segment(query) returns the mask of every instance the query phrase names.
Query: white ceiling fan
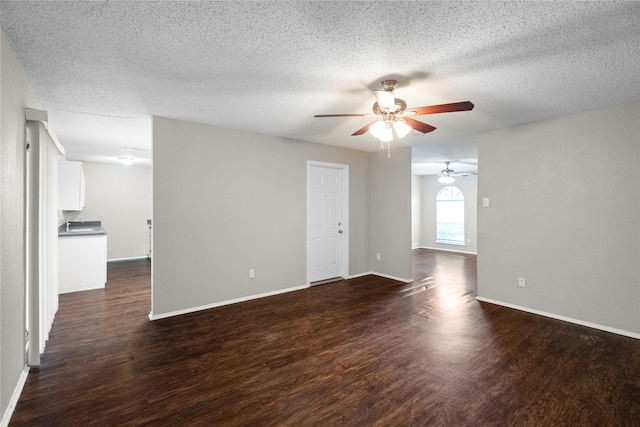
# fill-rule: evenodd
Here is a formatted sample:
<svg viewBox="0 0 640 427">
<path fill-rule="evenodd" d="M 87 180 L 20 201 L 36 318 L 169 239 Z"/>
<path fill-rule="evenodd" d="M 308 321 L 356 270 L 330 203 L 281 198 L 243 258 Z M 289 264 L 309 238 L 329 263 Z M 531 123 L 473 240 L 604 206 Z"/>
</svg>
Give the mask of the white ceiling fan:
<svg viewBox="0 0 640 427">
<path fill-rule="evenodd" d="M 452 169 L 449 166 L 451 162 L 445 162 L 446 167 L 441 171 L 439 181 L 440 182 L 447 185 L 452 183 L 455 181 L 455 177 L 462 177 L 472 175 L 477 175 L 477 172 L 463 172 L 457 173 Z"/>
</svg>

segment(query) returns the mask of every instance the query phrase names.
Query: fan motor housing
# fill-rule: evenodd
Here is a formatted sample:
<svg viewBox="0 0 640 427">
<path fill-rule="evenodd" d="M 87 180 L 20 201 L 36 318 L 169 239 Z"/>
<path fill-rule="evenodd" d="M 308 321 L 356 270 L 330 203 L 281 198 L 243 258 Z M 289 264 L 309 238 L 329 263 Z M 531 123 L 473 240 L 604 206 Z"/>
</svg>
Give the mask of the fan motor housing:
<svg viewBox="0 0 640 427">
<path fill-rule="evenodd" d="M 394 101 L 395 100 L 396 109 L 395 111 L 391 111 L 391 113 L 399 114 L 403 112 L 407 107 L 407 105 L 405 101 L 399 98 L 395 98 Z M 377 115 L 383 116 L 386 112 L 380 108 L 378 102 L 375 102 L 372 108 L 373 112 Z"/>
</svg>

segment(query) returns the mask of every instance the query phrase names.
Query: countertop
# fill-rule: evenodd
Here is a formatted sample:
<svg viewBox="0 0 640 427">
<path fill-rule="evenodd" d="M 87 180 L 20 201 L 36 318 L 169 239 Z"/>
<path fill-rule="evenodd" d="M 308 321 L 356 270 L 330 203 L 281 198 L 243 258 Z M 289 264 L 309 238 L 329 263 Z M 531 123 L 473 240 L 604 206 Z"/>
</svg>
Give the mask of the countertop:
<svg viewBox="0 0 640 427">
<path fill-rule="evenodd" d="M 70 223 L 69 230 L 68 232 L 66 223 L 62 224 L 58 229 L 58 237 L 74 237 L 87 236 L 106 235 L 107 233 L 105 229 L 101 226 L 101 221 L 85 221 L 83 222 L 75 221 Z"/>
</svg>

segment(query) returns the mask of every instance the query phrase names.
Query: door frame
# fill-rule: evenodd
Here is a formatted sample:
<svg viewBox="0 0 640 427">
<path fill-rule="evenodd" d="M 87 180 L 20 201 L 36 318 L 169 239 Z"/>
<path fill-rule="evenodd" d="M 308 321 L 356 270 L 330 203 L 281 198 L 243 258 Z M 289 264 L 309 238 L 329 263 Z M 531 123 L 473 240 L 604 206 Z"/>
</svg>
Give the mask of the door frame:
<svg viewBox="0 0 640 427">
<path fill-rule="evenodd" d="M 310 230 L 311 208 L 310 186 L 311 182 L 310 176 L 312 167 L 319 167 L 339 170 L 341 177 L 341 186 L 340 184 L 341 197 L 342 237 L 340 265 L 340 276 L 347 279 L 349 275 L 349 180 L 349 165 L 308 160 L 307 163 L 307 209 L 306 207 L 307 217 L 306 221 L 307 227 L 307 254 L 306 261 L 307 285 L 311 284 L 310 277 L 310 261 L 311 247 Z"/>
</svg>

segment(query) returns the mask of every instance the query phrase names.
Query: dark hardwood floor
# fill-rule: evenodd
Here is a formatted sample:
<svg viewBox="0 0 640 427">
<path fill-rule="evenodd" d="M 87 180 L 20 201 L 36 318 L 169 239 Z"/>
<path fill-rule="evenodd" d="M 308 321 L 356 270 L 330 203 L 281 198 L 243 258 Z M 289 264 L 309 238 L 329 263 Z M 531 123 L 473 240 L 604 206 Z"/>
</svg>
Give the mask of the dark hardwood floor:
<svg viewBox="0 0 640 427">
<path fill-rule="evenodd" d="M 414 255 L 414 283 L 406 284 L 372 276 L 331 283 L 303 290 L 152 322 L 146 317 L 150 309 L 150 268 L 148 260 L 109 264 L 107 289 L 60 295 L 60 308 L 40 368 L 31 371 L 9 426 L 505 426 L 640 426 L 640 341 L 523 312 L 476 301 L 476 256 L 427 250 L 415 250 Z"/>
</svg>

